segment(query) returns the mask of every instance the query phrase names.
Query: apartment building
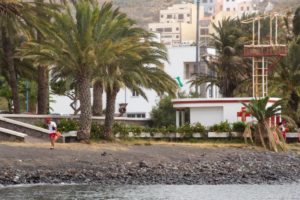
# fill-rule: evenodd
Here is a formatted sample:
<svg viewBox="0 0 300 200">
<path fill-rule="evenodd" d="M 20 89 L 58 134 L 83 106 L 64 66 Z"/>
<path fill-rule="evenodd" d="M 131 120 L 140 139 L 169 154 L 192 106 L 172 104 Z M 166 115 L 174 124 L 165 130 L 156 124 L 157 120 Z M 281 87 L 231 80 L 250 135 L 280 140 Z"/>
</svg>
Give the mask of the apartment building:
<svg viewBox="0 0 300 200">
<path fill-rule="evenodd" d="M 259 12 L 258 11 L 256 7 L 256 1 L 250 0 L 223 0 L 222 5 L 223 3 L 222 8 L 223 8 L 222 11 L 224 12 L 228 12 L 235 13 L 236 16 L 240 17 L 245 14 L 246 15 L 251 14 Z"/>
<path fill-rule="evenodd" d="M 162 42 L 167 45 L 176 46 L 180 45 L 185 44 L 189 45 L 195 42 L 196 38 L 197 5 L 190 3 L 186 3 L 182 4 L 176 4 L 164 10 L 160 10 L 160 19 L 158 23 L 150 23 L 148 26 L 149 31 L 160 33 Z M 200 8 L 200 18 L 204 18 L 204 8 L 202 5 Z"/>
<path fill-rule="evenodd" d="M 204 8 L 204 15 L 206 16 L 210 16 L 214 14 L 215 12 L 215 8 L 217 0 L 194 0 L 194 2 L 196 5 L 198 1 L 199 2 L 201 7 L 202 5 Z"/>
</svg>

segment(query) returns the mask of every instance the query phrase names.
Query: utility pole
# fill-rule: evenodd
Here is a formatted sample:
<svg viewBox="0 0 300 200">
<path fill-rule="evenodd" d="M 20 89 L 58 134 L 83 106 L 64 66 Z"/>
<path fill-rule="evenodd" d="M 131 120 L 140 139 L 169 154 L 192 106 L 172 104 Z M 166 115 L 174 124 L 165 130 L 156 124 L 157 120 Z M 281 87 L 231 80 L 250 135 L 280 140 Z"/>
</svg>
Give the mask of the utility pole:
<svg viewBox="0 0 300 200">
<path fill-rule="evenodd" d="M 196 28 L 196 72 L 195 72 L 196 74 L 200 73 L 200 69 L 199 56 L 199 41 L 200 43 L 199 38 L 200 34 L 199 29 L 199 22 L 200 18 L 199 20 L 200 13 L 199 15 L 200 9 L 200 0 L 197 0 L 197 11 Z M 198 86 L 196 83 L 195 88 L 195 90 L 198 95 L 199 93 Z"/>
</svg>

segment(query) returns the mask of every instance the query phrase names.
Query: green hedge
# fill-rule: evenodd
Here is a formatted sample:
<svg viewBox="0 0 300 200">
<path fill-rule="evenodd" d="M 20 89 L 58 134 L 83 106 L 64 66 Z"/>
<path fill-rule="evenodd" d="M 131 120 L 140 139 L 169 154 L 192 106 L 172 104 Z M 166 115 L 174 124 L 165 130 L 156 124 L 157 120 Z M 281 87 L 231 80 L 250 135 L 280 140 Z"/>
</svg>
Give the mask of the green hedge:
<svg viewBox="0 0 300 200">
<path fill-rule="evenodd" d="M 231 124 L 227 121 L 214 125 L 210 127 L 204 127 L 201 123 L 191 124 L 185 124 L 177 129 L 174 125 L 172 125 L 165 127 L 158 128 L 137 126 L 138 125 L 128 125 L 121 123 L 114 123 L 113 128 L 113 135 L 119 134 L 119 137 L 124 138 L 128 137 L 130 132 L 135 136 L 137 136 L 143 132 L 148 133 L 152 136 L 156 133 L 161 133 L 165 135 L 173 133 L 180 133 L 182 137 L 189 138 L 195 133 L 199 133 L 204 137 L 208 131 L 219 132 L 243 132 L 246 126 L 246 124 L 242 122 L 236 122 Z M 58 130 L 62 132 L 66 132 L 79 129 L 78 121 L 70 119 L 62 119 L 58 124 Z M 93 122 L 91 129 L 91 139 L 95 140 L 99 140 L 104 138 L 103 134 L 104 130 L 104 126 Z M 38 124 L 41 126 L 44 126 L 43 122 Z"/>
</svg>

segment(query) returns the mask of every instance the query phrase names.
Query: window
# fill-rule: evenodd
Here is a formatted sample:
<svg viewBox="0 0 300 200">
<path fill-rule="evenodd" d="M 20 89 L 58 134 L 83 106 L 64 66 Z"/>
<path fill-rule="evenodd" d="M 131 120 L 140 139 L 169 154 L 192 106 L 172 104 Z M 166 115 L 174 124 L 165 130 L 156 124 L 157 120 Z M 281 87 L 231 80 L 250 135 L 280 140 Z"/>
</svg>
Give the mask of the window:
<svg viewBox="0 0 300 200">
<path fill-rule="evenodd" d="M 161 15 L 161 18 L 165 17 L 163 16 L 165 15 Z"/>
<path fill-rule="evenodd" d="M 146 114 L 144 113 L 127 113 L 127 117 L 130 118 L 146 118 Z"/>
<path fill-rule="evenodd" d="M 164 32 L 172 32 L 172 28 L 164 28 Z"/>
<path fill-rule="evenodd" d="M 207 3 L 207 0 L 203 0 L 203 3 Z"/>
<path fill-rule="evenodd" d="M 176 35 L 176 38 L 179 38 L 179 35 Z"/>
<path fill-rule="evenodd" d="M 187 17 L 190 17 L 190 14 L 187 14 Z"/>
<path fill-rule="evenodd" d="M 203 35 L 209 35 L 209 29 L 205 29 L 203 28 L 201 29 L 200 30 L 200 34 Z"/>
<path fill-rule="evenodd" d="M 138 97 L 139 95 L 137 91 L 133 91 L 132 94 L 133 97 Z"/>
<path fill-rule="evenodd" d="M 184 64 L 184 69 L 185 75 L 184 73 L 185 77 L 183 78 L 187 79 L 190 79 L 193 75 L 193 74 L 197 72 L 197 64 L 196 66 L 195 62 L 187 62 L 185 63 Z"/>
<path fill-rule="evenodd" d="M 167 19 L 172 19 L 172 15 L 167 15 Z"/>
<path fill-rule="evenodd" d="M 179 27 L 176 27 L 176 31 L 179 31 Z"/>
<path fill-rule="evenodd" d="M 247 7 L 247 11 L 251 10 L 249 9 L 251 8 Z"/>
<path fill-rule="evenodd" d="M 230 11 L 230 8 L 227 8 L 226 11 Z"/>
<path fill-rule="evenodd" d="M 184 15 L 183 14 L 179 14 L 178 17 L 178 19 L 184 19 Z"/>
<path fill-rule="evenodd" d="M 245 10 L 244 9 L 244 7 L 241 7 L 241 11 Z"/>
<path fill-rule="evenodd" d="M 163 32 L 163 28 L 157 28 L 156 31 L 159 32 Z"/>
</svg>

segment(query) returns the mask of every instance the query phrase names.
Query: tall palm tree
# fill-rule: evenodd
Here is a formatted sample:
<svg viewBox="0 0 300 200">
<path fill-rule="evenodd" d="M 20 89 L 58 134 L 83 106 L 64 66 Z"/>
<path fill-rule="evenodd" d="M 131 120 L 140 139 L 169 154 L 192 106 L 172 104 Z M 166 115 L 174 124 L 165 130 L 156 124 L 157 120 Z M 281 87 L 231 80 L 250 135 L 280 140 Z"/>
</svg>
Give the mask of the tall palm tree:
<svg viewBox="0 0 300 200">
<path fill-rule="evenodd" d="M 300 8 L 299 6 L 295 12 L 295 14 L 293 20 L 293 31 L 295 35 L 295 36 L 299 36 L 300 34 Z"/>
<path fill-rule="evenodd" d="M 44 32 L 47 33 L 47 39 L 37 42 L 35 41 L 26 43 L 20 50 L 20 54 L 24 57 L 33 59 L 39 64 L 48 66 L 53 65 L 53 70 L 59 71 L 63 74 L 71 76 L 74 78 L 78 91 L 81 111 L 80 116 L 80 129 L 78 132 L 78 140 L 88 141 L 90 137 L 91 121 L 91 95 L 90 90 L 92 75 L 95 71 L 96 67 L 113 59 L 116 57 L 114 52 L 118 50 L 113 44 L 111 35 L 122 26 L 124 15 L 117 10 L 112 10 L 112 3 L 106 3 L 100 8 L 96 1 L 91 1 L 79 0 L 72 4 L 66 4 L 64 10 L 53 14 L 53 21 Z"/>
<path fill-rule="evenodd" d="M 26 2 L 15 0 L 0 0 L 0 24 L 1 32 L 0 30 L 1 39 L 1 43 L 4 55 L 4 59 L 6 63 L 9 73 L 9 84 L 11 88 L 12 92 L 14 109 L 14 113 L 20 113 L 20 101 L 18 93 L 18 83 L 14 59 L 16 51 L 16 45 L 13 38 L 23 34 L 27 38 L 29 37 L 33 27 L 37 28 L 38 31 L 41 28 L 38 26 L 45 24 L 40 18 L 36 17 L 35 13 L 46 13 L 53 8 L 49 4 L 45 4 L 45 5 L 40 2 Z"/>
<path fill-rule="evenodd" d="M 160 95 L 167 93 L 174 96 L 178 85 L 174 79 L 173 79 L 162 70 L 163 64 L 163 60 L 167 60 L 166 48 L 161 44 L 153 41 L 153 35 L 143 30 L 137 30 L 131 23 L 128 28 L 127 26 L 126 35 L 121 36 L 121 40 L 116 42 L 120 43 L 125 42 L 124 44 L 118 53 L 117 59 L 112 62 L 112 64 L 101 67 L 102 73 L 108 73 L 103 79 L 104 87 L 107 94 L 105 120 L 104 137 L 108 139 L 113 137 L 112 132 L 112 126 L 114 119 L 116 95 L 122 87 L 126 87 L 133 91 L 139 92 L 138 93 L 147 100 L 144 89 L 152 89 Z"/>
<path fill-rule="evenodd" d="M 102 79 L 100 78 L 95 78 L 93 81 L 93 101 L 92 110 L 93 116 L 101 116 L 103 111 L 103 102 L 102 98 L 103 94 L 103 86 Z"/>
<path fill-rule="evenodd" d="M 208 74 L 204 73 L 195 74 L 195 78 L 190 81 L 193 85 L 199 85 L 205 83 L 209 83 L 213 85 L 217 85 L 220 89 L 220 93 L 225 97 L 233 97 L 235 91 L 241 88 L 240 86 L 246 82 L 247 84 L 251 75 L 251 69 L 249 66 L 250 63 L 249 60 L 243 58 L 242 53 L 244 43 L 248 37 L 241 28 L 242 26 L 240 20 L 228 18 L 224 18 L 222 21 L 217 24 L 212 24 L 216 34 L 212 34 L 213 43 L 217 51 L 215 56 L 210 55 L 208 56 L 204 55 L 204 59 L 210 71 Z"/>
<path fill-rule="evenodd" d="M 281 134 L 279 134 L 275 131 L 272 131 L 270 125 L 269 121 L 271 117 L 279 113 L 280 113 L 281 109 L 282 101 L 278 101 L 272 105 L 268 107 L 269 96 L 264 98 L 250 100 L 252 101 L 248 104 L 244 103 L 243 104 L 251 114 L 252 116 L 256 118 L 257 122 L 257 127 L 255 131 L 255 137 L 256 141 L 260 141 L 260 144 L 265 148 L 267 148 L 266 142 L 267 142 L 270 149 L 271 150 L 278 151 L 278 144 L 284 144 L 280 146 L 283 150 L 285 150 L 284 141 L 281 136 Z M 281 138 L 281 143 L 276 142 L 276 138 Z M 275 137 L 274 134 L 278 134 Z"/>
<path fill-rule="evenodd" d="M 298 117 L 300 98 L 300 56 L 299 58 L 300 52 L 300 42 L 294 41 L 289 44 L 289 51 L 288 55 L 281 60 L 276 67 L 273 74 L 269 77 L 271 82 L 270 87 L 273 93 L 279 94 L 283 98 L 287 99 L 287 104 L 284 106 L 287 110 L 286 114 L 294 118 L 297 123 L 300 124 Z"/>
</svg>

